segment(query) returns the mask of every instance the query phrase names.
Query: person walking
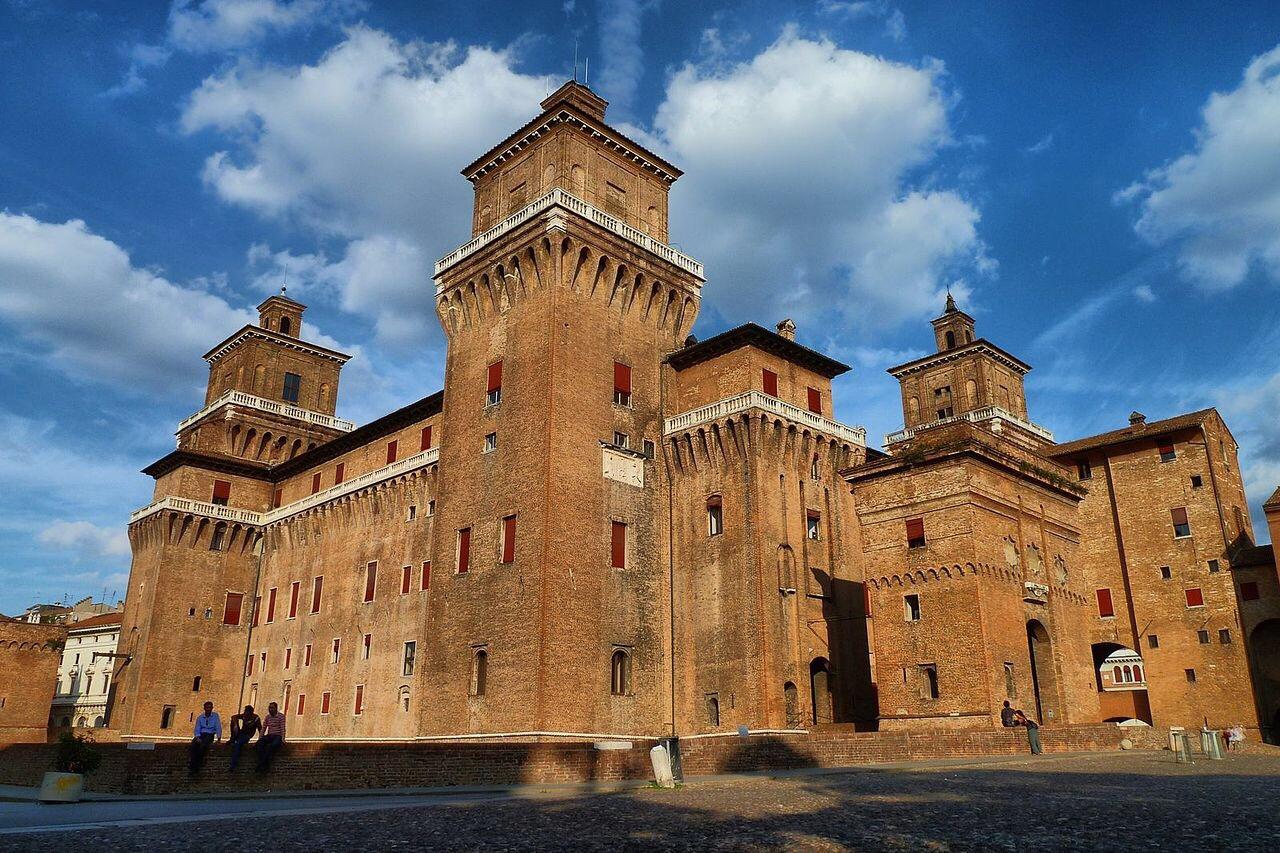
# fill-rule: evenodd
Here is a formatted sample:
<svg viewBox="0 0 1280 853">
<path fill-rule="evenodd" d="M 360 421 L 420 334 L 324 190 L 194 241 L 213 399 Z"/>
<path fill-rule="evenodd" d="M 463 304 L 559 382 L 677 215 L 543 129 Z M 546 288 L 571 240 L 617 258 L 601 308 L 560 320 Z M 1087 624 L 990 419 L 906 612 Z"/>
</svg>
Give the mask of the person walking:
<svg viewBox="0 0 1280 853">
<path fill-rule="evenodd" d="M 262 720 L 254 711 L 253 706 L 246 705 L 243 712 L 232 717 L 230 723 L 230 739 L 231 755 L 229 769 L 234 772 L 237 768 L 243 748 L 257 735 L 261 734 Z"/>
<path fill-rule="evenodd" d="M 275 754 L 284 744 L 286 722 L 284 714 L 280 713 L 276 702 L 271 702 L 268 707 L 268 714 L 262 721 L 262 734 L 257 743 L 256 747 L 258 754 L 257 772 L 264 773 L 269 769 L 270 763 Z"/>
<path fill-rule="evenodd" d="M 196 718 L 192 740 L 189 747 L 189 770 L 192 775 L 198 773 L 205 759 L 215 740 L 222 741 L 222 726 L 219 715 L 214 711 L 214 704 L 210 701 L 206 701 L 203 706 L 203 713 Z"/>
<path fill-rule="evenodd" d="M 1034 720 L 1030 718 L 1020 709 L 1015 712 L 1016 724 L 1026 728 L 1030 748 L 1033 755 L 1039 755 L 1043 752 L 1039 734 L 1039 724 Z"/>
<path fill-rule="evenodd" d="M 1016 725 L 1015 718 L 1015 713 L 1011 706 L 1009 701 L 1005 699 L 1000 715 L 1001 723 L 1003 727 L 1013 727 Z"/>
</svg>

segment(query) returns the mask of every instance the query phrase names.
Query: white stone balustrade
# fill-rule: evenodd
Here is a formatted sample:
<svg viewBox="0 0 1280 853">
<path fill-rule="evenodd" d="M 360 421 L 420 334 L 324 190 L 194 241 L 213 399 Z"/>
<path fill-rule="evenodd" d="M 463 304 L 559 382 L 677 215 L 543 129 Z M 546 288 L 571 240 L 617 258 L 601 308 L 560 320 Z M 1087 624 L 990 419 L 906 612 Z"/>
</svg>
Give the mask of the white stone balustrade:
<svg viewBox="0 0 1280 853">
<path fill-rule="evenodd" d="M 921 431 L 948 424 L 963 421 L 978 423 L 992 420 L 1010 423 L 1026 431 L 1050 441 L 1054 440 L 1053 433 L 1045 428 L 1020 418 L 999 407 L 989 406 L 957 415 L 940 419 L 911 428 L 906 428 L 887 435 L 884 443 L 887 445 L 911 439 Z"/>
<path fill-rule="evenodd" d="M 731 415 L 755 409 L 771 413 L 790 421 L 859 446 L 865 446 L 866 432 L 864 428 L 845 425 L 788 403 L 757 390 L 751 390 L 666 419 L 664 423 L 664 434 L 669 435 L 685 431 L 695 426 L 716 421 Z"/>
<path fill-rule="evenodd" d="M 177 429 L 179 433 L 188 426 L 200 420 L 220 407 L 226 405 L 236 405 L 273 413 L 327 427 L 344 432 L 349 432 L 355 429 L 355 423 L 334 416 L 312 411 L 283 402 L 265 399 L 236 389 L 224 393 L 198 412 L 180 422 Z"/>
</svg>

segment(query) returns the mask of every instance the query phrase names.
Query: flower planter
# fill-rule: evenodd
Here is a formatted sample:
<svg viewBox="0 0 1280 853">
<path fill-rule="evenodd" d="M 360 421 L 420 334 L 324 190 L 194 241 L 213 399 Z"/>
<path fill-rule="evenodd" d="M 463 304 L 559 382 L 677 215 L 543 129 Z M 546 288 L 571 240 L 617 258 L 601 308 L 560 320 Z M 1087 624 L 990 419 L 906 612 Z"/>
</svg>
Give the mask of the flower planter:
<svg viewBox="0 0 1280 853">
<path fill-rule="evenodd" d="M 38 798 L 41 803 L 71 803 L 80 801 L 83 791 L 85 778 L 83 774 L 50 771 L 45 773 Z"/>
</svg>

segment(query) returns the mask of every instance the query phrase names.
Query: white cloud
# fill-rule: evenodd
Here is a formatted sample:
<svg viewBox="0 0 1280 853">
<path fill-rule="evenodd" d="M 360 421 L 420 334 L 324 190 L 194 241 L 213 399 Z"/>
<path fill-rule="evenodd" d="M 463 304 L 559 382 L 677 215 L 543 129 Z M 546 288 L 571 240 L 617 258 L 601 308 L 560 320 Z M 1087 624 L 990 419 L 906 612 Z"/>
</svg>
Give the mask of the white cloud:
<svg viewBox="0 0 1280 853">
<path fill-rule="evenodd" d="M 906 37 L 905 17 L 901 11 L 883 0 L 820 0 L 816 8 L 819 14 L 845 18 L 850 20 L 869 19 L 882 19 L 885 23 L 885 34 L 896 41 L 900 41 Z"/>
<path fill-rule="evenodd" d="M 1033 144 L 1024 149 L 1024 153 L 1028 155 L 1036 155 L 1050 150 L 1054 144 L 1054 133 L 1048 133 L 1042 137 Z"/>
<path fill-rule="evenodd" d="M 750 60 L 736 65 L 686 65 L 673 75 L 648 138 L 687 172 L 672 194 L 672 238 L 706 262 L 710 283 L 704 294 L 732 321 L 788 315 L 850 325 L 886 325 L 939 310 L 946 285 L 968 292 L 959 275 L 990 275 L 993 266 L 977 233 L 979 210 L 954 190 L 912 185 L 907 176 L 928 165 L 951 140 L 941 65 L 915 67 L 840 48 L 828 40 L 808 40 L 789 29 L 773 44 Z"/>
<path fill-rule="evenodd" d="M 644 15 L 656 8 L 656 3 L 649 0 L 600 0 L 598 7 L 598 24 L 601 68 L 596 88 L 611 104 L 614 118 L 629 116 L 633 100 L 644 72 L 644 57 L 641 36 Z"/>
<path fill-rule="evenodd" d="M 1237 89 L 1212 95 L 1202 110 L 1202 125 L 1196 129 L 1196 149 L 1146 174 L 1144 178 L 1115 194 L 1117 203 L 1138 202 L 1141 212 L 1135 230 L 1151 244 L 1175 246 L 1181 272 L 1188 279 L 1212 290 L 1237 285 L 1254 269 L 1280 282 L 1280 143 L 1280 45 L 1250 62 Z"/>
<path fill-rule="evenodd" d="M 125 527 L 102 527 L 83 520 L 77 521 L 57 520 L 40 531 L 37 538 L 40 543 L 50 547 L 71 552 L 82 558 L 112 558 L 130 555 L 130 547 Z"/>
<path fill-rule="evenodd" d="M 1155 293 L 1149 285 L 1143 284 L 1134 288 L 1133 293 L 1138 300 L 1145 303 L 1152 303 L 1156 301 Z"/>
<path fill-rule="evenodd" d="M 270 34 L 339 23 L 364 10 L 366 4 L 357 0 L 213 0 L 197 2 L 190 0 L 175 0 L 169 16 L 167 40 L 173 47 L 193 53 L 224 51 L 256 43 Z"/>
</svg>

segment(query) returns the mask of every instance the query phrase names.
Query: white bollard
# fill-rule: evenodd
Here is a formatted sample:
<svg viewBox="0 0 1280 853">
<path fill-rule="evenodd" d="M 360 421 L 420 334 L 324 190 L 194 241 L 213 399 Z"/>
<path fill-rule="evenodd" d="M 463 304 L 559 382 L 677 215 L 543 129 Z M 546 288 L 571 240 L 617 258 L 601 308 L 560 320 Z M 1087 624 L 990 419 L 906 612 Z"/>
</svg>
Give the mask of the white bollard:
<svg viewBox="0 0 1280 853">
<path fill-rule="evenodd" d="M 660 743 L 651 749 L 650 754 L 656 782 L 660 787 L 673 788 L 675 784 L 671 766 L 670 755 Z"/>
</svg>

